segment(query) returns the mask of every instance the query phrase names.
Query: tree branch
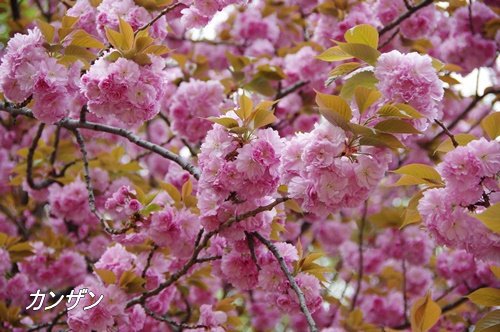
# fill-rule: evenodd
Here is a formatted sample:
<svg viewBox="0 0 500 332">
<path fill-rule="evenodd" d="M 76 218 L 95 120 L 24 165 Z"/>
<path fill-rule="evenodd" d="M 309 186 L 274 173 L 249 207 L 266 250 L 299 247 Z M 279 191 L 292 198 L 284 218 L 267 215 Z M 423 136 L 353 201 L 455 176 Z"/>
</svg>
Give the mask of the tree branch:
<svg viewBox="0 0 500 332">
<path fill-rule="evenodd" d="M 210 327 L 205 325 L 200 324 L 192 325 L 180 323 L 170 319 L 169 318 L 158 315 L 153 312 L 146 306 L 144 306 L 145 311 L 148 315 L 157 320 L 160 321 L 167 323 L 175 327 L 177 327 L 189 329 L 196 329 L 200 328 L 207 329 L 205 330 L 210 329 Z"/>
<path fill-rule="evenodd" d="M 450 138 L 452 142 L 454 147 L 457 148 L 459 145 L 454 136 L 449 130 L 442 122 L 437 119 L 434 120 L 443 130 Z"/>
<path fill-rule="evenodd" d="M 406 12 L 384 27 L 379 31 L 379 36 L 381 36 L 395 27 L 408 18 L 414 13 L 420 9 L 425 7 L 431 4 L 435 0 L 425 0 L 415 6 L 412 7 Z"/>
<path fill-rule="evenodd" d="M 182 2 L 178 2 L 168 7 L 167 7 L 161 11 L 158 15 L 149 22 L 139 28 L 134 32 L 134 36 L 136 36 L 139 31 L 145 30 L 147 29 L 158 20 L 163 16 L 177 7 L 183 4 Z"/>
<path fill-rule="evenodd" d="M 225 223 L 221 224 L 216 230 L 206 233 L 202 240 L 199 243 L 194 249 L 192 255 L 182 268 L 170 276 L 170 278 L 162 283 L 154 289 L 144 293 L 132 299 L 127 302 L 127 308 L 139 303 L 144 304 L 147 298 L 157 295 L 164 289 L 168 287 L 187 273 L 187 272 L 192 266 L 198 262 L 198 256 L 202 249 L 207 246 L 211 237 L 234 224 L 250 217 L 256 216 L 258 213 L 272 210 L 277 205 L 289 199 L 288 197 L 280 197 L 273 202 L 267 205 L 258 207 L 258 208 L 231 218 Z"/>
<path fill-rule="evenodd" d="M 491 94 L 495 94 L 500 93 L 500 87 L 498 87 L 494 88 L 486 89 L 482 95 L 476 95 L 474 98 L 461 114 L 454 118 L 454 119 L 451 123 L 447 125 L 448 130 L 452 130 L 475 106 L 484 98 L 488 95 Z M 435 136 L 434 140 L 446 133 L 444 130 Z"/>
<path fill-rule="evenodd" d="M 302 291 L 298 286 L 292 274 L 288 268 L 284 260 L 276 246 L 269 240 L 265 238 L 257 232 L 253 232 L 252 235 L 254 236 L 270 250 L 278 261 L 282 270 L 286 276 L 289 282 L 292 289 L 294 290 L 298 297 L 301 311 L 302 311 L 307 321 L 310 328 L 311 332 L 317 332 L 318 329 L 314 320 L 308 308 L 307 307 L 305 297 Z"/>
<path fill-rule="evenodd" d="M 115 235 L 122 234 L 129 230 L 131 227 L 128 222 L 122 229 L 116 230 L 110 227 L 108 223 L 100 214 L 97 210 L 95 203 L 95 199 L 94 195 L 91 181 L 89 165 L 87 155 L 83 138 L 77 129 L 72 129 L 80 148 L 83 158 L 85 174 L 85 178 L 86 186 L 88 193 L 89 206 L 91 211 L 98 219 L 103 226 L 106 232 Z"/>
<path fill-rule="evenodd" d="M 197 179 L 199 179 L 200 175 L 199 169 L 187 162 L 180 156 L 158 145 L 142 139 L 130 131 L 120 128 L 98 123 L 88 122 L 83 122 L 67 117 L 55 124 L 72 131 L 79 128 L 93 130 L 91 131 L 105 132 L 123 137 L 136 145 L 158 154 L 159 155 L 176 163 L 182 168 L 187 171 Z M 35 119 L 33 113 L 28 108 L 15 108 L 4 102 L 0 102 L 0 110 L 7 112 L 13 116 L 14 118 L 21 115 L 26 117 Z"/>
<path fill-rule="evenodd" d="M 363 263 L 363 235 L 366 221 L 366 217 L 368 208 L 368 200 L 365 201 L 363 215 L 361 221 L 360 228 L 358 236 L 359 254 L 359 268 L 357 284 L 356 290 L 352 301 L 351 308 L 351 312 L 355 308 L 358 297 L 361 289 L 361 285 L 364 272 Z"/>
<path fill-rule="evenodd" d="M 45 124 L 40 122 L 37 132 L 34 137 L 31 145 L 29 148 L 27 158 L 27 172 L 26 170 L 28 184 L 32 189 L 36 190 L 40 190 L 46 188 L 52 184 L 57 182 L 55 179 L 49 178 L 38 184 L 35 184 L 33 177 L 33 160 L 35 151 L 43 131 Z"/>
</svg>

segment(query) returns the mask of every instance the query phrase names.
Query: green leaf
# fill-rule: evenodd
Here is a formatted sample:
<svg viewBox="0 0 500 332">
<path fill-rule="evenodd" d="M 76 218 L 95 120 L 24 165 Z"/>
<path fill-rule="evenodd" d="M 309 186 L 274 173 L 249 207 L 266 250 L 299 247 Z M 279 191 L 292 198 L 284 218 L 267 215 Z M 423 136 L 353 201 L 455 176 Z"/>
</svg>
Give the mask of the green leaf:
<svg viewBox="0 0 500 332">
<path fill-rule="evenodd" d="M 419 133 L 422 133 L 415 128 L 409 123 L 403 120 L 399 120 L 391 119 L 389 120 L 385 120 L 378 123 L 374 126 L 374 128 L 381 131 L 381 132 L 396 133 L 398 133 L 421 134 Z"/>
<path fill-rule="evenodd" d="M 168 47 L 160 45 L 150 45 L 152 46 L 148 46 L 144 51 L 141 51 L 146 54 L 153 54 L 159 56 L 160 56 L 169 52 L 171 52 L 171 51 Z"/>
<path fill-rule="evenodd" d="M 418 210 L 418 205 L 420 200 L 423 196 L 423 192 L 427 189 L 424 189 L 415 194 L 411 199 L 406 208 L 404 214 L 404 219 L 403 223 L 400 228 L 401 229 L 410 224 L 416 223 L 420 223 L 422 220 L 422 218 Z"/>
<path fill-rule="evenodd" d="M 98 58 L 96 57 L 98 56 L 82 47 L 73 45 L 68 45 L 64 50 L 65 55 L 70 56 L 74 56 L 89 62 L 94 60 Z"/>
<path fill-rule="evenodd" d="M 337 42 L 340 49 L 346 53 L 371 65 L 375 66 L 378 58 L 381 54 L 377 49 L 365 44 L 355 43 L 343 43 Z"/>
<path fill-rule="evenodd" d="M 132 27 L 118 15 L 119 23 L 119 29 L 120 33 L 123 37 L 124 44 L 123 44 L 126 50 L 128 50 L 132 48 L 134 41 L 134 33 Z"/>
<path fill-rule="evenodd" d="M 259 108 L 254 111 L 253 122 L 253 127 L 254 129 L 265 126 L 272 123 L 277 120 L 276 116 L 274 115 L 272 111 L 268 111 L 264 109 L 260 108 Z"/>
<path fill-rule="evenodd" d="M 320 109 L 328 109 L 333 110 L 342 116 L 345 120 L 350 121 L 352 117 L 352 112 L 350 107 L 348 103 L 342 98 L 337 96 L 324 94 L 316 91 L 316 102 Z"/>
<path fill-rule="evenodd" d="M 398 108 L 403 115 L 408 116 L 411 118 L 426 118 L 423 115 L 411 106 L 406 104 L 395 104 L 394 106 Z"/>
<path fill-rule="evenodd" d="M 50 24 L 37 19 L 38 20 L 35 20 L 37 26 L 40 30 L 45 39 L 48 43 L 52 43 L 54 39 L 55 31 L 55 27 Z"/>
<path fill-rule="evenodd" d="M 496 278 L 500 280 L 500 267 L 498 266 L 493 265 L 489 265 L 490 269 L 495 276 Z"/>
<path fill-rule="evenodd" d="M 468 144 L 470 142 L 474 140 L 475 140 L 479 139 L 473 135 L 469 134 L 455 134 L 454 137 L 459 146 L 464 146 Z M 440 144 L 435 151 L 436 152 L 442 152 L 446 153 L 451 151 L 455 149 L 455 148 L 451 139 L 452 138 L 448 138 Z"/>
<path fill-rule="evenodd" d="M 430 179 L 434 180 L 443 181 L 440 175 L 433 167 L 423 164 L 410 164 L 393 171 L 394 173 L 411 175 L 423 179 Z"/>
<path fill-rule="evenodd" d="M 239 125 L 237 121 L 235 119 L 226 117 L 220 117 L 222 118 L 214 117 L 210 117 L 206 119 L 208 120 L 221 125 L 227 128 L 229 128 L 238 127 Z"/>
<path fill-rule="evenodd" d="M 495 112 L 489 115 L 481 121 L 481 125 L 484 130 L 492 140 L 496 139 L 500 134 L 500 112 Z"/>
<path fill-rule="evenodd" d="M 227 317 L 226 323 L 229 325 L 236 327 L 241 326 L 243 323 L 240 318 L 236 316 L 231 315 Z"/>
<path fill-rule="evenodd" d="M 233 303 L 235 299 L 231 297 L 221 300 L 218 304 L 217 304 L 214 310 L 215 311 L 219 311 L 228 312 L 235 309 L 237 307 L 231 303 Z"/>
<path fill-rule="evenodd" d="M 406 147 L 394 136 L 390 134 L 386 133 L 381 133 L 373 135 L 366 135 L 362 137 L 359 141 L 361 145 L 376 146 L 389 148 L 393 150 L 402 149 L 406 149 Z"/>
<path fill-rule="evenodd" d="M 65 38 L 72 33 L 75 29 L 76 28 L 64 28 L 62 27 L 58 29 L 57 32 L 60 43 L 61 42 L 65 41 Z"/>
<path fill-rule="evenodd" d="M 402 217 L 401 212 L 394 209 L 391 209 L 386 207 L 382 207 L 381 211 L 377 213 L 371 214 L 367 219 L 376 226 L 382 228 L 392 227 L 397 228 L 401 225 L 403 221 Z"/>
<path fill-rule="evenodd" d="M 250 91 L 254 91 L 268 97 L 274 96 L 276 94 L 276 90 L 271 84 L 268 80 L 262 77 L 258 77 L 256 76 L 248 83 L 243 86 L 243 88 L 248 90 Z"/>
<path fill-rule="evenodd" d="M 162 187 L 176 203 L 181 202 L 181 195 L 177 188 L 171 184 L 166 182 L 160 181 L 160 184 Z"/>
<path fill-rule="evenodd" d="M 94 38 L 90 36 L 84 36 L 86 37 L 81 37 L 73 39 L 70 44 L 71 45 L 84 47 L 89 48 L 105 49 L 107 47 Z"/>
<path fill-rule="evenodd" d="M 488 228 L 497 233 L 500 233 L 500 202 L 493 205 L 492 205 L 482 212 L 483 213 L 478 214 L 470 213 L 470 215 L 478 219 L 485 224 Z"/>
<path fill-rule="evenodd" d="M 356 135 L 360 135 L 367 136 L 379 134 L 381 133 L 377 130 L 371 127 L 364 126 L 354 123 L 350 123 L 350 122 L 345 126 L 347 126 L 349 131 L 350 131 Z"/>
<path fill-rule="evenodd" d="M 326 50 L 319 55 L 314 57 L 316 58 L 325 61 L 331 62 L 336 61 L 340 61 L 344 60 L 351 59 L 354 57 L 344 51 L 338 46 L 334 46 Z"/>
<path fill-rule="evenodd" d="M 137 37 L 135 41 L 135 49 L 137 53 L 141 52 L 149 46 L 154 42 L 154 39 L 148 36 L 143 36 L 145 37 Z"/>
<path fill-rule="evenodd" d="M 368 88 L 373 88 L 378 81 L 375 77 L 372 71 L 362 71 L 355 74 L 351 77 L 347 79 L 342 88 L 339 96 L 349 101 L 350 101 L 355 91 L 358 86 L 362 86 Z"/>
<path fill-rule="evenodd" d="M 94 268 L 94 270 L 99 277 L 107 284 L 109 285 L 114 284 L 116 283 L 117 277 L 112 271 L 102 269 L 98 269 Z"/>
<path fill-rule="evenodd" d="M 378 48 L 379 35 L 377 29 L 370 25 L 365 24 L 361 24 L 350 29 L 346 32 L 344 36 L 345 40 L 349 43 L 355 43 L 364 44 L 376 49 Z"/>
<path fill-rule="evenodd" d="M 362 63 L 354 62 L 347 62 L 349 63 L 345 63 L 341 64 L 333 69 L 333 70 L 329 72 L 328 76 L 334 79 L 336 79 L 360 67 Z"/>
<path fill-rule="evenodd" d="M 241 72 L 244 67 L 248 66 L 251 62 L 249 58 L 244 56 L 238 56 L 234 55 L 227 51 L 226 50 L 225 54 L 229 63 L 231 66 L 234 72 Z"/>
<path fill-rule="evenodd" d="M 478 321 L 475 326 L 474 332 L 496 332 L 500 331 L 500 310 L 494 310 L 496 311 L 489 312 Z"/>
<path fill-rule="evenodd" d="M 426 184 L 430 184 L 426 180 L 419 177 L 417 177 L 409 175 L 403 175 L 397 182 L 391 185 L 390 186 L 390 187 L 403 186 L 413 185 Z"/>
<path fill-rule="evenodd" d="M 355 89 L 354 94 L 356 102 L 357 105 L 360 113 L 362 113 L 368 108 L 376 102 L 382 95 L 381 93 L 373 89 L 368 88 L 361 86 L 357 86 Z"/>
<path fill-rule="evenodd" d="M 500 289 L 488 287 L 485 288 L 482 288 L 475 291 L 467 296 L 466 296 L 469 300 L 478 305 L 485 306 L 500 306 Z"/>
<path fill-rule="evenodd" d="M 417 299 L 414 303 L 411 310 L 410 319 L 411 323 L 412 331 L 417 332 L 423 332 L 427 331 L 435 325 L 439 319 L 441 315 L 441 309 L 438 304 L 431 299 L 430 292 L 428 292 L 426 296 Z"/>
<path fill-rule="evenodd" d="M 147 54 L 143 53 L 140 53 L 133 56 L 132 60 L 136 63 L 141 66 L 147 65 L 151 65 L 152 63 L 150 58 Z M 116 53 L 115 51 L 114 53 Z"/>
<path fill-rule="evenodd" d="M 436 70 L 437 71 L 439 72 L 445 65 L 444 63 L 434 58 L 432 58 L 432 65 Z"/>
<path fill-rule="evenodd" d="M 79 21 L 79 17 L 67 16 L 66 14 L 62 19 L 61 21 L 63 29 L 64 28 L 73 28 L 74 25 Z"/>
<path fill-rule="evenodd" d="M 235 113 L 237 114 L 240 119 L 244 121 L 251 115 L 253 107 L 253 103 L 251 99 L 244 93 L 243 92 L 239 99 L 239 107 L 236 111 Z"/>
<path fill-rule="evenodd" d="M 126 43 L 123 35 L 118 32 L 117 32 L 106 27 L 106 38 L 115 49 L 120 50 L 126 49 L 125 47 Z"/>
<path fill-rule="evenodd" d="M 286 78 L 287 76 L 284 72 L 282 68 L 275 66 L 267 64 L 263 65 L 261 65 L 256 68 L 258 72 L 255 77 L 262 77 L 268 80 L 274 80 L 278 81 Z"/>
<path fill-rule="evenodd" d="M 189 197 L 191 194 L 193 189 L 193 185 L 190 179 L 187 179 L 189 180 L 185 182 L 182 187 L 182 200 L 185 201 L 186 201 L 187 197 Z"/>
<path fill-rule="evenodd" d="M 341 114 L 334 110 L 329 108 L 323 108 L 319 107 L 319 112 L 332 124 L 341 128 L 346 131 L 350 131 L 351 130 L 350 123 Z"/>
</svg>

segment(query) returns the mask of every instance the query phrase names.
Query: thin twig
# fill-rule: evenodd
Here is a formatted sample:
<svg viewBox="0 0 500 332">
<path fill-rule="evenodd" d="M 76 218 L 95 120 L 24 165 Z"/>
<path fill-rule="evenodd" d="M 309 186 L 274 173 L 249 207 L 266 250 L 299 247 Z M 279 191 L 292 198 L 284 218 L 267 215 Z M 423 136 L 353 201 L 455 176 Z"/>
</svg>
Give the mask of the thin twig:
<svg viewBox="0 0 500 332">
<path fill-rule="evenodd" d="M 404 304 L 404 314 L 403 314 L 405 323 L 406 322 L 408 322 L 408 314 L 407 316 L 408 308 L 408 304 L 407 285 L 407 276 L 406 261 L 404 257 L 403 256 L 402 263 L 402 269 L 403 283 L 402 288 Z"/>
<path fill-rule="evenodd" d="M 385 41 L 379 45 L 377 49 L 379 50 L 381 49 L 391 42 L 394 37 L 399 33 L 400 29 L 398 27 L 391 36 Z"/>
<path fill-rule="evenodd" d="M 363 262 L 363 238 L 367 212 L 368 208 L 368 199 L 365 203 L 359 231 L 358 235 L 359 257 L 359 267 L 357 285 L 355 293 L 352 302 L 351 307 L 351 311 L 354 310 L 361 288 L 361 285 L 364 273 Z"/>
<path fill-rule="evenodd" d="M 66 314 L 68 310 L 66 307 L 65 309 L 61 310 L 53 319 L 47 330 L 47 332 L 51 332 L 55 325 L 59 325 L 58 322 L 59 318 L 60 318 Z M 63 322 L 63 324 L 66 324 L 66 322 Z"/>
<path fill-rule="evenodd" d="M 176 163 L 191 174 L 198 180 L 200 176 L 200 170 L 186 161 L 180 156 L 172 152 L 165 148 L 158 145 L 142 139 L 130 131 L 120 128 L 102 124 L 90 122 L 85 122 L 83 123 L 78 120 L 66 117 L 57 123 L 57 125 L 72 131 L 79 128 L 93 130 L 91 131 L 105 132 L 123 137 L 136 145 L 151 151 L 159 155 Z M 35 118 L 31 110 L 24 107 L 22 108 L 15 108 L 4 102 L 0 102 L 0 110 L 10 113 L 14 118 L 20 115 L 31 118 Z"/>
<path fill-rule="evenodd" d="M 147 29 L 158 20 L 163 16 L 177 7 L 183 4 L 182 2 L 178 2 L 168 7 L 167 7 L 161 11 L 158 15 L 149 22 L 139 28 L 134 32 L 134 36 L 136 36 L 139 31 L 145 30 Z"/>
<path fill-rule="evenodd" d="M 217 256 L 213 256 L 202 258 L 200 258 L 196 259 L 196 262 L 199 263 L 211 261 L 222 259 L 222 256 L 218 255 Z"/>
<path fill-rule="evenodd" d="M 28 238 L 29 233 L 25 225 L 20 221 L 11 213 L 7 207 L 1 204 L 0 205 L 0 212 L 4 213 L 7 218 L 8 219 L 12 221 L 17 227 L 19 231 L 23 234 L 24 238 Z"/>
<path fill-rule="evenodd" d="M 146 277 L 147 270 L 148 270 L 151 264 L 151 261 L 153 257 L 155 252 L 159 247 L 159 246 L 155 244 L 149 253 L 148 256 L 146 264 L 142 272 L 141 277 L 144 278 Z"/>
<path fill-rule="evenodd" d="M 169 318 L 158 315 L 153 312 L 146 306 L 144 306 L 145 311 L 148 315 L 157 320 L 160 321 L 167 323 L 173 326 L 178 327 L 189 329 L 197 329 L 199 328 L 210 329 L 210 327 L 205 325 L 199 324 L 191 325 L 187 324 L 183 324 L 170 319 Z"/>
<path fill-rule="evenodd" d="M 476 34 L 475 33 L 473 24 L 472 9 L 472 0 L 470 0 L 468 6 L 469 24 L 472 35 Z"/>
<path fill-rule="evenodd" d="M 198 256 L 202 249 L 207 246 L 211 237 L 234 224 L 250 217 L 253 217 L 262 212 L 272 210 L 277 205 L 289 199 L 288 197 L 280 197 L 273 202 L 267 205 L 259 207 L 255 209 L 231 218 L 226 222 L 220 225 L 216 230 L 206 233 L 202 240 L 199 243 L 194 249 L 190 259 L 186 262 L 182 268 L 170 276 L 170 278 L 162 283 L 154 289 L 144 293 L 132 299 L 127 302 L 127 308 L 139 303 L 144 304 L 147 298 L 149 298 L 158 294 L 164 289 L 168 287 L 187 273 L 187 272 L 192 266 L 198 262 Z"/>
<path fill-rule="evenodd" d="M 449 130 L 440 120 L 436 119 L 434 120 L 443 130 L 450 138 L 452 142 L 454 147 L 456 148 L 460 145 L 459 144 L 456 140 L 455 137 Z"/>
<path fill-rule="evenodd" d="M 435 0 L 425 0 L 415 6 L 412 7 L 406 12 L 397 18 L 392 22 L 388 24 L 379 31 L 379 36 L 381 36 L 395 27 L 408 18 L 414 13 L 420 9 L 425 7 L 431 4 Z"/>
<path fill-rule="evenodd" d="M 285 262 L 282 256 L 276 246 L 269 240 L 265 238 L 257 232 L 251 233 L 263 244 L 270 250 L 278 261 L 280 265 L 281 269 L 285 274 L 289 282 L 291 287 L 295 292 L 298 296 L 300 308 L 304 315 L 310 328 L 311 332 L 317 332 L 318 329 L 314 320 L 307 306 L 306 302 L 305 297 L 302 291 L 298 286 L 291 272 Z"/>
<path fill-rule="evenodd" d="M 88 193 L 89 206 L 92 213 L 96 216 L 103 226 L 106 232 L 110 233 L 115 235 L 122 234 L 129 230 L 131 227 L 128 223 L 122 229 L 116 230 L 110 227 L 108 223 L 100 214 L 97 210 L 95 203 L 95 198 L 93 190 L 91 181 L 89 165 L 87 156 L 87 152 L 85 148 L 85 144 L 83 138 L 77 129 L 72 129 L 80 148 L 82 154 L 84 165 L 86 186 Z"/>
<path fill-rule="evenodd" d="M 249 233 L 245 231 L 245 233 L 249 250 L 250 250 L 251 256 L 254 263 L 258 270 L 259 271 L 262 269 L 258 263 L 258 261 L 255 252 L 255 245 L 254 240 L 251 233 Z"/>
<path fill-rule="evenodd" d="M 28 184 L 32 189 L 36 190 L 40 190 L 45 188 L 58 181 L 51 178 L 45 180 L 38 184 L 35 184 L 33 177 L 33 162 L 34 154 L 41 136 L 45 125 L 44 123 L 40 123 L 36 134 L 28 151 L 27 160 L 27 172 L 26 170 Z"/>
<path fill-rule="evenodd" d="M 54 149 L 55 150 L 51 153 L 50 160 L 50 164 L 53 166 L 56 160 L 59 143 L 60 139 L 60 135 L 61 127 L 57 127 L 56 129 L 53 147 Z"/>
<path fill-rule="evenodd" d="M 476 95 L 474 98 L 461 114 L 454 118 L 454 119 L 451 123 L 447 125 L 448 130 L 452 130 L 473 108 L 485 97 L 490 94 L 495 94 L 500 93 L 500 87 L 496 87 L 498 88 L 492 88 L 485 90 L 483 94 L 481 95 Z M 445 134 L 445 131 L 443 130 L 435 136 L 434 140 Z"/>
<path fill-rule="evenodd" d="M 298 81 L 296 82 L 285 89 L 279 91 L 276 95 L 274 99 L 275 100 L 281 99 L 282 98 L 294 92 L 309 83 L 309 81 Z"/>
</svg>

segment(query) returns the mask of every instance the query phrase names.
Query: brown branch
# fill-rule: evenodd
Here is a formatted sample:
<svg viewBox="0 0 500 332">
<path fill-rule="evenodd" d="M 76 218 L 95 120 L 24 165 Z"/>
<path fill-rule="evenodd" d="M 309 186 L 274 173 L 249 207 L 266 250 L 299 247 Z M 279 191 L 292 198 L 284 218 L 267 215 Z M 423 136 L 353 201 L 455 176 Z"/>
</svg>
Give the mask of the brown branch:
<svg viewBox="0 0 500 332">
<path fill-rule="evenodd" d="M 352 302 L 351 307 L 351 311 L 354 310 L 361 288 L 361 285 L 364 273 L 363 262 L 363 240 L 364 230 L 366 222 L 366 218 L 368 207 L 368 199 L 365 202 L 363 214 L 358 235 L 359 255 L 359 267 L 357 285 L 355 293 Z"/>
<path fill-rule="evenodd" d="M 310 328 L 311 332 L 317 332 L 318 329 L 314 320 L 307 306 L 304 294 L 297 284 L 291 272 L 285 262 L 282 256 L 276 246 L 269 240 L 265 238 L 257 232 L 253 232 L 252 235 L 254 236 L 270 250 L 278 261 L 282 270 L 286 276 L 289 282 L 291 287 L 295 292 L 298 296 L 300 308 L 304 315 Z"/>
<path fill-rule="evenodd" d="M 34 154 L 41 136 L 45 125 L 44 123 L 40 123 L 37 132 L 34 137 L 31 145 L 29 148 L 27 158 L 27 172 L 26 170 L 28 184 L 32 189 L 36 190 L 40 190 L 45 188 L 58 181 L 51 178 L 45 180 L 38 184 L 35 184 L 33 177 L 33 162 Z"/>
<path fill-rule="evenodd" d="M 202 258 L 199 258 L 195 261 L 198 263 L 206 262 L 210 261 L 214 261 L 217 260 L 222 259 L 222 256 L 218 255 L 216 256 L 214 256 Z"/>
<path fill-rule="evenodd" d="M 195 329 L 202 328 L 206 330 L 210 329 L 210 327 L 205 325 L 199 324 L 192 325 L 180 323 L 163 316 L 158 315 L 151 311 L 148 307 L 144 306 L 144 307 L 146 314 L 159 321 L 167 323 L 172 326 L 181 328 L 190 329 Z"/>
<path fill-rule="evenodd" d="M 141 277 L 144 278 L 146 277 L 147 270 L 148 270 L 151 264 L 151 261 L 155 252 L 159 247 L 159 246 L 155 244 L 151 250 L 148 255 L 147 262 L 142 272 Z"/>
<path fill-rule="evenodd" d="M 381 36 L 395 27 L 408 18 L 414 13 L 420 9 L 425 7 L 431 4 L 435 0 L 425 0 L 415 6 L 412 7 L 406 12 L 384 27 L 379 31 L 379 36 Z"/>
<path fill-rule="evenodd" d="M 180 5 L 184 5 L 183 4 L 182 2 L 178 2 L 168 7 L 167 7 L 161 11 L 158 15 L 149 22 L 139 28 L 134 32 L 134 36 L 136 36 L 139 31 L 145 30 L 147 29 L 158 20 L 163 16 L 174 9 Z"/>
<path fill-rule="evenodd" d="M 476 95 L 474 98 L 461 114 L 456 117 L 455 118 L 451 123 L 447 125 L 448 130 L 452 130 L 459 122 L 461 120 L 485 97 L 490 94 L 495 94 L 500 93 L 500 87 L 496 87 L 498 88 L 492 88 L 486 89 L 482 95 Z M 446 133 L 444 130 L 435 136 L 434 140 Z"/>
<path fill-rule="evenodd" d="M 23 235 L 26 240 L 28 237 L 29 233 L 25 225 L 12 214 L 7 207 L 1 204 L 0 205 L 0 212 L 1 212 L 10 220 L 16 225 L 18 229 Z"/>
<path fill-rule="evenodd" d="M 276 95 L 274 99 L 275 100 L 281 99 L 282 98 L 294 92 L 309 83 L 309 81 L 298 81 L 296 82 L 285 89 L 279 91 Z"/>
<path fill-rule="evenodd" d="M 456 148 L 460 145 L 459 144 L 456 140 L 454 136 L 449 130 L 442 122 L 437 119 L 434 120 L 443 130 L 450 138 L 452 142 L 454 147 Z"/>
<path fill-rule="evenodd" d="M 393 40 L 395 36 L 399 33 L 400 29 L 398 29 L 400 28 L 396 29 L 392 35 L 385 41 L 379 45 L 377 49 L 379 50 L 381 49 L 391 42 L 392 38 Z"/>
<path fill-rule="evenodd" d="M 227 222 L 220 225 L 216 230 L 206 233 L 202 240 L 199 243 L 194 249 L 192 255 L 182 268 L 170 276 L 170 278 L 162 283 L 154 289 L 144 293 L 128 301 L 126 307 L 128 308 L 136 304 L 144 304 L 147 298 L 157 295 L 164 289 L 168 287 L 187 273 L 187 272 L 192 266 L 198 262 L 198 256 L 202 249 L 207 246 L 211 237 L 234 224 L 250 217 L 256 216 L 258 213 L 272 210 L 277 205 L 289 199 L 288 197 L 280 197 L 273 202 L 267 205 L 259 207 L 255 209 L 231 218 Z"/>
<path fill-rule="evenodd" d="M 89 206 L 91 211 L 98 219 L 103 226 L 106 232 L 116 235 L 118 234 L 122 234 L 129 230 L 131 227 L 128 222 L 122 229 L 116 230 L 110 227 L 108 223 L 100 214 L 97 210 L 95 203 L 95 198 L 93 190 L 91 181 L 89 165 L 87 156 L 87 152 L 85 148 L 85 144 L 83 138 L 77 129 L 72 129 L 80 148 L 83 158 L 85 174 L 85 178 L 86 186 L 88 193 Z"/>
<path fill-rule="evenodd" d="M 83 122 L 67 117 L 55 124 L 72 131 L 75 129 L 88 129 L 94 131 L 110 133 L 124 138 L 136 145 L 142 147 L 176 163 L 191 174 L 197 179 L 199 179 L 200 175 L 199 169 L 187 162 L 180 156 L 158 145 L 142 139 L 130 131 L 120 128 L 98 123 L 88 122 Z M 13 116 L 14 118 L 20 115 L 31 118 L 35 118 L 31 110 L 24 108 L 15 108 L 4 102 L 0 102 L 0 110 L 7 112 Z"/>
</svg>

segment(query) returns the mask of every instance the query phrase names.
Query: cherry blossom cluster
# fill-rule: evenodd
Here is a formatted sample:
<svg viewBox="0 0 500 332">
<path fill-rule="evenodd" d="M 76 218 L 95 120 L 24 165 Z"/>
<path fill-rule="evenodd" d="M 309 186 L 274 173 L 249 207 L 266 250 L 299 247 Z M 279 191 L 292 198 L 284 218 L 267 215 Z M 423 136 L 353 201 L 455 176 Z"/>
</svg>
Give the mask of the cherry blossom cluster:
<svg viewBox="0 0 500 332">
<path fill-rule="evenodd" d="M 439 79 L 435 69 L 433 68 L 431 56 L 426 55 L 422 56 L 415 52 L 404 54 L 396 50 L 380 55 L 375 66 L 375 77 L 380 81 L 376 84 L 378 89 L 386 99 L 395 102 L 406 103 L 413 107 L 426 117 L 428 121 L 419 124 L 417 120 L 412 120 L 417 125 L 417 129 L 425 130 L 432 121 L 434 119 L 438 117 L 438 102 L 442 100 L 444 92 L 443 87 L 443 82 Z"/>
<path fill-rule="evenodd" d="M 482 259 L 500 262 L 500 236 L 490 230 L 477 219 L 470 215 L 470 211 L 481 210 L 498 200 L 498 172 L 500 172 L 500 144 L 496 141 L 488 141 L 484 138 L 472 141 L 465 146 L 460 146 L 446 154 L 442 163 L 438 165 L 438 170 L 446 183 L 446 187 L 430 189 L 425 191 L 418 207 L 427 229 L 433 237 L 437 244 L 465 250 Z"/>
<path fill-rule="evenodd" d="M 309 133 L 298 134 L 286 143 L 280 167 L 282 183 L 288 184 L 290 196 L 298 200 L 305 211 L 314 213 L 323 216 L 346 207 L 357 207 L 368 197 L 371 192 L 379 183 L 388 167 L 388 163 L 383 153 L 377 154 L 356 156 L 356 163 L 348 157 L 352 152 L 346 134 L 342 129 L 327 122 L 315 125 L 315 129 Z"/>
<path fill-rule="evenodd" d="M 153 55 L 149 55 L 152 64 L 140 66 L 132 60 L 120 58 L 114 62 L 109 61 L 104 57 L 95 61 L 86 74 L 82 76 L 82 92 L 88 101 L 87 104 L 89 111 L 101 118 L 118 120 L 129 125 L 140 124 L 153 118 L 160 110 L 160 101 L 164 95 L 166 80 L 163 70 L 164 66 L 164 59 Z"/>
<path fill-rule="evenodd" d="M 54 58 L 50 57 L 42 45 L 45 41 L 38 28 L 34 28 L 25 35 L 18 34 L 10 40 L 7 46 L 0 69 L 1 74 L 0 85 L 5 97 L 12 101 L 20 103 L 33 96 L 34 103 L 32 107 L 35 116 L 43 122 L 53 123 L 58 121 L 69 114 L 69 110 L 80 107 L 83 103 L 79 95 L 80 70 L 83 64 L 80 60 L 67 67 L 61 64 Z"/>
</svg>

